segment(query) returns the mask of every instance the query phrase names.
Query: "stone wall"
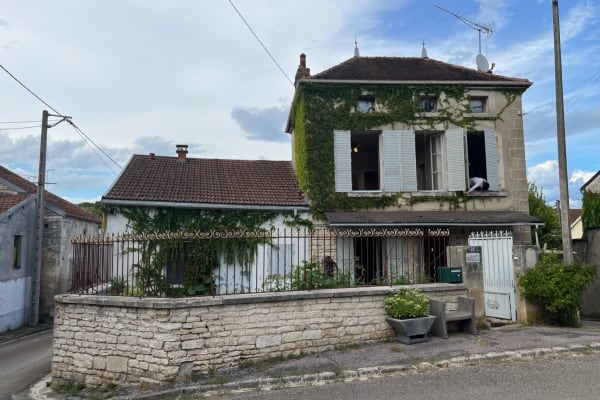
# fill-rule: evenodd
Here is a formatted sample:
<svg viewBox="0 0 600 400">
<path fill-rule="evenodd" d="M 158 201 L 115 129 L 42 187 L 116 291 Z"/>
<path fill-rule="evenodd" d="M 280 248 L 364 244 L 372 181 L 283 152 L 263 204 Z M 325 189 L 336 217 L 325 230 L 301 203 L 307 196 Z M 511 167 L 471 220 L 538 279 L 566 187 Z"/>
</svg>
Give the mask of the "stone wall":
<svg viewBox="0 0 600 400">
<path fill-rule="evenodd" d="M 60 295 L 55 297 L 55 312 L 52 371 L 53 383 L 84 383 L 91 386 L 110 383 L 126 386 L 164 383 L 215 370 L 234 368 L 244 361 L 327 351 L 340 346 L 369 343 L 392 339 L 394 335 L 386 321 L 383 300 L 390 287 L 372 287 L 347 289 L 174 299 L 161 299 L 95 296 Z M 456 297 L 467 293 L 466 285 L 459 284 L 427 284 L 415 286 L 431 297 L 448 301 L 448 309 L 456 309 Z"/>
</svg>

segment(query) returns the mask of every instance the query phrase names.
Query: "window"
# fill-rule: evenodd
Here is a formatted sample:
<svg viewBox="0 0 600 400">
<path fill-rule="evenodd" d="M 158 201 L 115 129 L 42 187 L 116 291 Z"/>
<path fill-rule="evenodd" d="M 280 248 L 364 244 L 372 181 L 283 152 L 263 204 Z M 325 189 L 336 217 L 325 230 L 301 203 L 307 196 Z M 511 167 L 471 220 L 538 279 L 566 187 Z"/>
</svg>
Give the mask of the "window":
<svg viewBox="0 0 600 400">
<path fill-rule="evenodd" d="M 22 255 L 22 235 L 14 235 L 13 246 L 13 260 L 12 265 L 14 269 L 20 269 L 21 267 L 22 259 L 21 261 Z"/>
<path fill-rule="evenodd" d="M 444 190 L 444 159 L 442 149 L 443 134 L 440 131 L 435 133 L 420 133 L 416 135 L 415 142 L 415 153 L 417 169 L 417 190 Z"/>
<path fill-rule="evenodd" d="M 372 191 L 381 191 L 390 193 L 424 191 L 464 191 L 468 186 L 469 177 L 478 176 L 486 178 L 490 184 L 490 191 L 498 191 L 498 161 L 496 147 L 496 136 L 495 131 L 467 132 L 460 128 L 431 132 L 418 132 L 406 130 L 371 132 L 334 131 L 335 192 Z"/>
<path fill-rule="evenodd" d="M 494 131 L 473 131 L 466 134 L 466 168 L 467 180 L 472 177 L 480 177 L 486 179 L 490 185 L 489 190 L 492 191 L 498 190 L 497 158 L 496 151 L 496 139 Z"/>
<path fill-rule="evenodd" d="M 271 248 L 271 252 L 267 267 L 267 276 L 273 276 L 277 275 L 282 276 L 290 276 L 292 272 L 292 267 L 294 260 L 294 248 L 292 243 L 282 243 L 284 244 L 273 245 Z"/>
<path fill-rule="evenodd" d="M 421 98 L 420 103 L 420 107 L 421 111 L 426 112 L 437 112 L 437 97 L 433 96 L 426 96 Z"/>
<path fill-rule="evenodd" d="M 471 97 L 469 100 L 469 112 L 472 113 L 483 113 L 487 112 L 486 107 L 486 98 L 484 97 Z"/>
<path fill-rule="evenodd" d="M 357 111 L 364 113 L 369 112 L 374 110 L 374 98 L 370 96 L 360 96 L 358 100 L 357 107 L 356 106 Z"/>
<path fill-rule="evenodd" d="M 352 190 L 380 190 L 379 169 L 380 162 L 379 157 L 379 150 L 380 132 L 363 132 L 361 133 L 351 133 L 351 147 L 349 150 L 351 154 L 351 158 Z"/>
</svg>

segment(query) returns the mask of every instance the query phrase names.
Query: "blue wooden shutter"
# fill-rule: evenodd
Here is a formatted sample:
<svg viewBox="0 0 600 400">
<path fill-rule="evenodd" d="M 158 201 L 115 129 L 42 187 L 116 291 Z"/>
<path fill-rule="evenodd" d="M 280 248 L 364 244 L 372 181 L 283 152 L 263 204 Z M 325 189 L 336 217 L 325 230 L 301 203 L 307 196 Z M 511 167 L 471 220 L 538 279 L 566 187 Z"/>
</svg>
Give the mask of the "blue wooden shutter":
<svg viewBox="0 0 600 400">
<path fill-rule="evenodd" d="M 460 128 L 458 129 L 451 129 L 446 131 L 446 146 L 447 172 L 447 191 L 462 191 L 466 188 L 464 153 L 464 130 Z"/>
<path fill-rule="evenodd" d="M 336 192 L 352 192 L 351 154 L 351 135 L 350 131 L 344 131 L 334 130 L 334 157 L 335 179 L 335 188 Z"/>
<path fill-rule="evenodd" d="M 499 191 L 498 161 L 496 139 L 496 131 L 491 130 L 484 131 L 484 135 L 486 158 L 486 166 L 487 180 L 489 183 L 489 191 Z"/>
</svg>

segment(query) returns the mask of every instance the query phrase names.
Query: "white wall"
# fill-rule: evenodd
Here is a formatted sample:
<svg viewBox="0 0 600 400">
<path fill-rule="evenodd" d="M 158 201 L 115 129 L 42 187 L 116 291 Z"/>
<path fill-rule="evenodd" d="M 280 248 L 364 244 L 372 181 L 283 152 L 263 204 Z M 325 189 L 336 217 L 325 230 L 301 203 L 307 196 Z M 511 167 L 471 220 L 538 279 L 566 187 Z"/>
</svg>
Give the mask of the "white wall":
<svg viewBox="0 0 600 400">
<path fill-rule="evenodd" d="M 31 277 L 25 277 L 4 281 L 0 281 L 0 332 L 16 329 L 26 324 L 29 318 L 31 307 Z"/>
</svg>

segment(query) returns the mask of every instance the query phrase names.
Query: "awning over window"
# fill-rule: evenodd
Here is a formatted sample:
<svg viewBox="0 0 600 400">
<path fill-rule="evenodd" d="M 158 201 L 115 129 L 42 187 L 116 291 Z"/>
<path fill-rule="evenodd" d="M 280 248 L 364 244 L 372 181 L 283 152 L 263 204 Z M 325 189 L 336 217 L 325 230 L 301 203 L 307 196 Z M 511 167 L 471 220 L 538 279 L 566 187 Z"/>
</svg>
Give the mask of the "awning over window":
<svg viewBox="0 0 600 400">
<path fill-rule="evenodd" d="M 510 211 L 351 211 L 349 212 L 330 212 L 325 214 L 330 226 L 346 226 L 350 227 L 359 226 L 427 226 L 431 227 L 438 226 L 502 226 L 543 225 L 542 221 L 525 213 Z"/>
</svg>

